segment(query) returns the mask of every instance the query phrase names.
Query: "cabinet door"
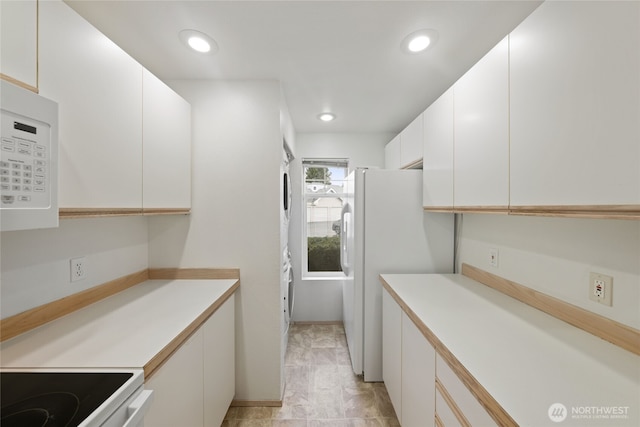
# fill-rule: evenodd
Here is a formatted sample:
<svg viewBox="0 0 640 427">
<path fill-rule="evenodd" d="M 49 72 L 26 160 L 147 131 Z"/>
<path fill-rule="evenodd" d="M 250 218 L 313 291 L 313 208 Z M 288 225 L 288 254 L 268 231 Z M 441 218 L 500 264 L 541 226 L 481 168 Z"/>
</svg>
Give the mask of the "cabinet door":
<svg viewBox="0 0 640 427">
<path fill-rule="evenodd" d="M 511 204 L 515 206 L 640 204 L 640 101 L 640 2 L 545 2 L 511 33 Z"/>
<path fill-rule="evenodd" d="M 191 109 L 190 104 L 177 94 L 163 82 L 148 71 L 144 69 L 143 79 L 143 208 L 190 208 L 191 204 Z"/>
<path fill-rule="evenodd" d="M 142 202 L 142 66 L 60 0 L 40 2 L 39 54 L 40 94 L 59 103 L 59 207 L 66 208 L 141 208 Z"/>
<path fill-rule="evenodd" d="M 222 424 L 226 413 L 235 394 L 235 322 L 234 297 L 232 296 L 219 308 L 203 326 L 204 342 L 204 426 L 218 427 Z"/>
<path fill-rule="evenodd" d="M 454 132 L 455 136 L 454 153 L 454 206 L 463 207 L 500 208 L 506 210 L 509 204 L 509 88 L 508 71 L 509 63 L 508 38 L 505 38 L 454 84 Z"/>
<path fill-rule="evenodd" d="M 199 329 L 145 382 L 145 388 L 154 390 L 154 400 L 145 418 L 145 425 L 156 427 L 194 426 L 203 426 L 203 330 Z"/>
<path fill-rule="evenodd" d="M 401 147 L 400 156 L 400 162 L 401 168 L 409 168 L 422 161 L 423 155 L 423 115 L 421 114 L 412 121 L 400 134 L 400 143 Z"/>
<path fill-rule="evenodd" d="M 400 142 L 400 135 L 398 135 L 388 143 L 385 147 L 385 169 L 400 169 L 401 165 L 400 156 L 400 149 L 401 151 Z"/>
<path fill-rule="evenodd" d="M 401 398 L 402 384 L 401 385 L 402 359 L 401 355 L 402 349 L 402 311 L 400 307 L 386 290 L 387 289 L 383 289 L 382 307 L 383 311 L 383 380 L 400 423 L 402 423 L 402 402 Z"/>
<path fill-rule="evenodd" d="M 424 148 L 423 165 L 423 207 L 452 209 L 454 192 L 453 183 L 454 124 L 453 119 L 453 89 L 450 88 L 425 110 L 423 118 L 424 122 L 424 133 L 423 144 Z"/>
<path fill-rule="evenodd" d="M 435 350 L 407 315 L 403 311 L 402 316 L 402 413 L 402 427 L 418 427 L 433 426 L 435 422 Z"/>
<path fill-rule="evenodd" d="M 38 87 L 37 76 L 37 0 L 22 0 L 20 1 L 0 1 L 0 71 L 3 75 L 16 80 L 34 90 Z"/>
</svg>

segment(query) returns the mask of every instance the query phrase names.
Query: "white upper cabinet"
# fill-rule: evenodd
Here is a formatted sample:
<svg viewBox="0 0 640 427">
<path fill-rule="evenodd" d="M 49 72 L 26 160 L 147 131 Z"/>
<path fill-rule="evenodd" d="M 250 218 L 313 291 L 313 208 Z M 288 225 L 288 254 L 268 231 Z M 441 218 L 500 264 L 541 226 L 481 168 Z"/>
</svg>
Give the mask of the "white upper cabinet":
<svg viewBox="0 0 640 427">
<path fill-rule="evenodd" d="M 499 43 L 454 84 L 454 133 L 455 137 L 454 162 L 454 206 L 462 208 L 471 207 L 508 209 L 509 203 L 509 44 L 508 37 Z"/>
<path fill-rule="evenodd" d="M 38 6 L 36 0 L 23 0 L 19 1 L 0 1 L 0 72 L 7 77 L 25 85 L 34 91 L 37 87 L 37 16 Z"/>
<path fill-rule="evenodd" d="M 400 135 L 398 135 L 385 145 L 385 169 L 401 169 L 400 151 L 401 153 L 400 140 Z"/>
<path fill-rule="evenodd" d="M 61 1 L 40 1 L 39 43 L 40 94 L 57 102 L 59 106 L 59 172 L 59 204 L 61 208 L 142 208 L 142 66 Z"/>
<path fill-rule="evenodd" d="M 550 205 L 603 205 L 640 204 L 640 2 L 545 2 L 511 33 L 511 204 L 515 206 Z"/>
<path fill-rule="evenodd" d="M 419 114 L 400 134 L 400 164 L 401 168 L 411 168 L 421 163 L 423 156 L 423 115 Z"/>
<path fill-rule="evenodd" d="M 429 208 L 446 208 L 451 209 L 453 205 L 453 166 L 454 147 L 453 98 L 453 89 L 450 88 L 425 110 L 423 117 L 424 125 L 424 133 L 423 144 L 424 148 L 423 169 L 423 206 Z"/>
<path fill-rule="evenodd" d="M 190 208 L 191 204 L 191 105 L 177 94 L 163 82 L 145 69 L 143 75 L 143 205 L 144 209 L 165 208 Z"/>
</svg>

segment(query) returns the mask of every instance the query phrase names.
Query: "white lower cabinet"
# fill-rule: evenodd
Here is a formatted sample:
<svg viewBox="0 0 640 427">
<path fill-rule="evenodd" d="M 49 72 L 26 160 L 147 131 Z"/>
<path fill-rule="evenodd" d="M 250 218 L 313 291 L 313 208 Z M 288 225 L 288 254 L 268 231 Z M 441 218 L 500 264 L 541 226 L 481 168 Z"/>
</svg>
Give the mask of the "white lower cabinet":
<svg viewBox="0 0 640 427">
<path fill-rule="evenodd" d="M 203 358 L 203 330 L 201 328 L 195 333 L 146 381 L 145 388 L 154 391 L 153 403 L 145 417 L 145 425 L 157 427 L 192 426 L 203 426 L 203 400 L 202 395 L 204 378 L 202 374 Z"/>
<path fill-rule="evenodd" d="M 400 424 L 404 427 L 447 426 L 498 426 L 494 420 L 435 349 L 416 325 L 385 288 L 383 294 L 383 379 Z"/>
<path fill-rule="evenodd" d="M 435 402 L 436 408 L 436 427 L 457 427 L 462 425 L 456 416 L 453 410 L 444 397 L 442 392 L 438 389 L 436 389 L 436 398 Z"/>
<path fill-rule="evenodd" d="M 383 379 L 398 419 L 403 427 L 423 427 L 433 425 L 435 413 L 435 350 L 385 289 L 383 295 Z"/>
<path fill-rule="evenodd" d="M 402 378 L 402 427 L 425 427 L 434 425 L 435 409 L 435 350 L 408 316 L 403 311 L 402 316 L 402 356 L 401 360 Z"/>
<path fill-rule="evenodd" d="M 145 418 L 145 425 L 153 427 L 168 427 L 183 426 L 187 427 L 220 426 L 235 392 L 235 379 L 234 308 L 234 297 L 232 296 L 145 382 L 145 388 L 154 390 L 154 400 Z"/>
<path fill-rule="evenodd" d="M 437 353 L 436 358 L 436 376 L 441 388 L 444 392 L 438 391 L 443 398 L 442 400 L 448 407 L 436 404 L 436 412 L 442 421 L 444 426 L 456 425 L 471 426 L 497 426 L 496 423 L 455 373 L 441 356 Z M 449 417 L 448 412 L 455 414 L 457 422 L 451 423 L 444 422 L 444 418 Z"/>
<path fill-rule="evenodd" d="M 235 394 L 235 339 L 234 316 L 234 297 L 232 297 L 220 307 L 212 317 L 202 328 L 203 334 L 203 352 L 204 358 L 203 362 L 204 382 L 204 426 L 220 426 Z"/>
<path fill-rule="evenodd" d="M 401 333 L 402 327 L 402 310 L 387 291 L 383 289 L 383 296 L 382 300 L 383 314 L 383 380 L 399 421 L 402 424 L 401 398 L 402 384 L 402 337 Z"/>
</svg>

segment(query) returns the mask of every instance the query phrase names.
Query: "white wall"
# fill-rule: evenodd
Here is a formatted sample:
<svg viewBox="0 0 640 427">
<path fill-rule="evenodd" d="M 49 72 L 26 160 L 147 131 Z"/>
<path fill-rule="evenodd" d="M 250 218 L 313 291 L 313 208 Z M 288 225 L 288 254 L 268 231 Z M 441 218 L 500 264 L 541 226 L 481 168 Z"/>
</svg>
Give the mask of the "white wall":
<svg viewBox="0 0 640 427">
<path fill-rule="evenodd" d="M 1 298 L 1 318 L 7 317 L 109 281 L 147 268 L 148 252 L 148 236 L 147 219 L 142 217 L 92 218 L 91 219 L 61 220 L 58 228 L 49 229 L 2 232 L 0 248 L 1 272 L 0 292 Z M 70 258 L 86 256 L 87 279 L 70 283 Z"/>
<path fill-rule="evenodd" d="M 341 134 L 324 133 L 320 134 L 297 134 L 296 139 L 296 157 L 291 166 L 292 194 L 292 213 L 289 243 L 292 256 L 292 263 L 294 275 L 293 280 L 295 292 L 295 303 L 293 314 L 293 321 L 342 321 L 342 280 L 302 280 L 301 276 L 302 262 L 302 216 L 303 203 L 301 198 L 302 184 L 302 177 L 301 158 L 348 158 L 350 168 L 361 166 L 384 167 L 384 146 L 393 138 L 394 134 L 371 134 L 363 133 Z"/>
<path fill-rule="evenodd" d="M 234 267 L 240 269 L 241 283 L 236 299 L 236 400 L 279 400 L 281 396 L 281 349 L 280 320 L 280 235 L 279 224 L 280 164 L 282 149 L 280 106 L 280 84 L 275 81 L 170 81 L 170 85 L 192 105 L 192 214 L 186 217 L 156 217 L 149 220 L 149 267 Z"/>
<path fill-rule="evenodd" d="M 582 219 L 465 214 L 463 217 L 459 260 L 601 315 L 636 328 L 640 328 L 640 221 L 592 219 Z M 613 276 L 613 307 L 604 306 L 588 299 L 589 271 Z M 497 248 L 499 252 L 499 267 L 495 268 L 489 265 L 489 248 Z"/>
</svg>

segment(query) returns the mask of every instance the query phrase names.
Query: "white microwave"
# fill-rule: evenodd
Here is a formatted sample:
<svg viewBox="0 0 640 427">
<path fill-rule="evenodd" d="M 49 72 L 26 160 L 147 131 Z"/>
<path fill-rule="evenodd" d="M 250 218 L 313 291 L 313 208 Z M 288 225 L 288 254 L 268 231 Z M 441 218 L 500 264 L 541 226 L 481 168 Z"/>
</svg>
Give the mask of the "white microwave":
<svg viewBox="0 0 640 427">
<path fill-rule="evenodd" d="M 0 231 L 6 231 L 58 227 L 58 104 L 37 94 L 4 81 L 0 81 L 1 140 L 0 145 Z"/>
</svg>

